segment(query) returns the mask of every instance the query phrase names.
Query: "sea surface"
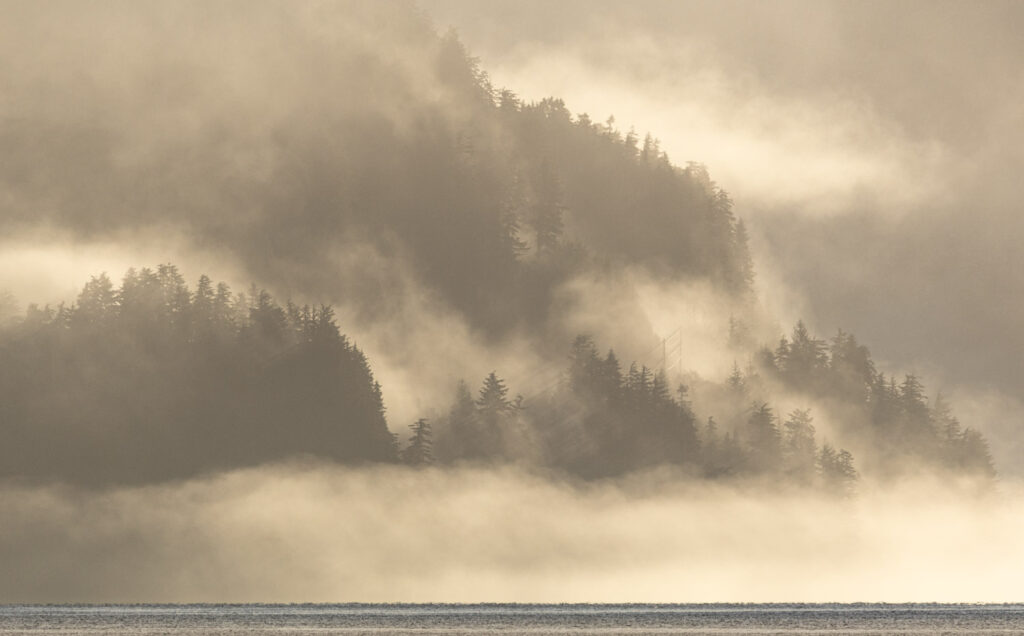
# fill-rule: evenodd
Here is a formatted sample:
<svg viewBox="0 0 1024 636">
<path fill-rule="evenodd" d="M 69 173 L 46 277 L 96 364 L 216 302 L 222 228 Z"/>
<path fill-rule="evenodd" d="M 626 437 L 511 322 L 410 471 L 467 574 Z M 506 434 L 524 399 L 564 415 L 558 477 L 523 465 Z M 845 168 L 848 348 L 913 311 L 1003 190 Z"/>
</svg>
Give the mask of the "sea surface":
<svg viewBox="0 0 1024 636">
<path fill-rule="evenodd" d="M 729 634 L 733 635 L 826 634 L 886 635 L 907 634 L 1024 634 L 1024 605 L 872 604 L 839 604 L 585 605 L 508 605 L 502 604 L 456 605 L 355 604 L 258 605 L 0 605 L 0 634 L 171 634 L 196 635 L 279 634 L 299 635 L 310 634 L 506 634 L 625 634 Z"/>
</svg>

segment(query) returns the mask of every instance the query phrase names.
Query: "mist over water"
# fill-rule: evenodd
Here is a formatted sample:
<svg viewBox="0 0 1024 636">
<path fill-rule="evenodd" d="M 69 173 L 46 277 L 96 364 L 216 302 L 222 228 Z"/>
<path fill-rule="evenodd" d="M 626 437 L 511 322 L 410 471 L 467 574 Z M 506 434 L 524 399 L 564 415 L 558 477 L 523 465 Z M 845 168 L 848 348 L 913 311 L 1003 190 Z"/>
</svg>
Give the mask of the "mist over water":
<svg viewBox="0 0 1024 636">
<path fill-rule="evenodd" d="M 93 491 L 62 487 L 6 487 L 3 491 L 3 598 L 8 602 L 334 602 L 338 601 L 481 602 L 688 602 L 1010 601 L 1017 595 L 1024 512 L 1011 488 L 985 499 L 930 482 L 868 485 L 856 500 L 839 502 L 801 492 L 781 492 L 767 484 L 719 486 L 689 482 L 670 472 L 652 472 L 617 481 L 571 484 L 513 467 L 412 470 L 400 468 L 356 469 L 301 463 L 228 473 L 178 484 Z"/>
<path fill-rule="evenodd" d="M 354 2 L 0 2 L 0 235 L 0 600 L 6 603 L 491 603 L 1012 602 L 1020 600 L 1024 521 L 1021 493 L 1024 342 L 1016 323 L 1024 280 L 1017 262 L 1022 75 L 1015 3 L 726 3 Z M 322 628 L 366 629 L 364 609 L 333 609 L 315 619 Z M 392 607 L 395 629 L 463 629 L 462 619 L 408 617 Z M 636 632 L 680 629 L 672 610 L 638 610 Z M 736 633 L 821 627 L 768 612 L 765 624 L 736 623 Z M 966 619 L 972 629 L 1016 627 L 1017 608 Z M 261 611 L 224 609 L 225 632 L 250 630 Z M 850 631 L 886 634 L 886 607 L 862 622 L 843 614 Z M 912 628 L 937 631 L 962 619 L 957 607 Z M 581 625 L 618 629 L 617 619 L 582 611 Z M 541 608 L 537 631 L 572 629 Z M 0 634 L 26 615 L 0 610 Z M 484 632 L 508 622 L 485 611 Z"/>
</svg>

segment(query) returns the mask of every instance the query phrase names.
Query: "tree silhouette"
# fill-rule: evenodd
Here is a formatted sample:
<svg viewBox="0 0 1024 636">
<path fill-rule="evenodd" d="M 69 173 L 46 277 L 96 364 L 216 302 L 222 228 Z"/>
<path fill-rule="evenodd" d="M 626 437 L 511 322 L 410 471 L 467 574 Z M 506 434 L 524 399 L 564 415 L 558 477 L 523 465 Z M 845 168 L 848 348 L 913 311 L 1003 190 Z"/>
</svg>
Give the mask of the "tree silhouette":
<svg viewBox="0 0 1024 636">
<path fill-rule="evenodd" d="M 402 454 L 402 459 L 404 463 L 414 466 L 418 466 L 432 464 L 434 460 L 432 452 L 432 431 L 429 423 L 425 418 L 421 418 L 409 426 L 412 432 L 412 435 L 407 446 Z"/>
<path fill-rule="evenodd" d="M 783 425 L 783 452 L 784 470 L 793 479 L 799 483 L 810 484 L 815 474 L 816 458 L 815 430 L 812 424 L 813 419 L 810 415 L 810 411 L 805 409 L 792 411 Z"/>
<path fill-rule="evenodd" d="M 363 353 L 339 333 L 331 307 L 282 309 L 266 292 L 258 289 L 246 300 L 232 299 L 228 287 L 203 276 L 192 293 L 175 267 L 166 263 L 155 269 L 129 269 L 117 290 L 105 274 L 89 280 L 73 308 L 30 308 L 15 329 L 0 330 L 0 348 L 6 359 L 0 371 L 1 428 L 18 443 L 0 447 L 0 476 L 67 479 L 77 483 L 141 483 L 192 476 L 203 471 L 256 464 L 302 453 L 343 461 L 391 461 L 396 459 L 385 417 L 381 390 Z M 234 304 L 247 305 L 246 313 L 234 313 Z"/>
<path fill-rule="evenodd" d="M 510 412 L 514 408 L 512 402 L 507 399 L 508 389 L 503 381 L 496 374 L 493 370 L 485 379 L 476 402 L 479 412 L 485 417 L 495 417 Z"/>
<path fill-rule="evenodd" d="M 836 451 L 831 445 L 825 444 L 819 453 L 818 468 L 823 488 L 835 495 L 843 497 L 851 496 L 858 477 L 857 471 L 853 468 L 853 459 L 851 454 L 845 450 Z"/>
<path fill-rule="evenodd" d="M 750 460 L 753 468 L 759 472 L 767 471 L 771 467 L 777 466 L 780 454 L 780 437 L 774 413 L 770 406 L 766 403 L 754 403 L 751 408 L 751 412 L 746 424 L 746 440 L 750 453 Z"/>
</svg>

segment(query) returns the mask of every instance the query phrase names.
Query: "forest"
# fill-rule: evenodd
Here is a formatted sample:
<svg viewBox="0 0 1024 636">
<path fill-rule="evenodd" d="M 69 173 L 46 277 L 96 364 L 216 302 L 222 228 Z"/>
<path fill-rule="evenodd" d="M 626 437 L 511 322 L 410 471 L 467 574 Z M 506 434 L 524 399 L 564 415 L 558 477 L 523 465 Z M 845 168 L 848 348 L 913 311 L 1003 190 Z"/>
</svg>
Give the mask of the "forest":
<svg viewBox="0 0 1024 636">
<path fill-rule="evenodd" d="M 182 232 L 199 248 L 229 256 L 245 276 L 284 296 L 342 301 L 358 323 L 344 328 L 348 334 L 391 319 L 413 295 L 455 314 L 485 346 L 518 337 L 559 376 L 542 391 L 518 395 L 496 368 L 476 385 L 458 384 L 444 408 L 410 422 L 387 422 L 383 387 L 374 378 L 371 361 L 339 327 L 331 305 L 278 301 L 257 285 L 241 294 L 203 275 L 191 288 L 174 265 L 129 270 L 118 285 L 103 273 L 91 279 L 73 302 L 14 311 L 12 298 L 0 296 L 0 476 L 87 484 L 150 483 L 306 455 L 346 463 L 401 461 L 412 465 L 515 462 L 590 481 L 669 465 L 695 480 L 768 480 L 849 496 L 860 474 L 891 475 L 920 468 L 994 478 L 987 442 L 976 428 L 961 425 L 941 395 L 929 400 L 921 380 L 878 372 L 867 349 L 841 330 L 831 341 L 812 336 L 801 322 L 777 343 L 764 344 L 760 335 L 773 329 L 758 302 L 748 232 L 729 195 L 699 162 L 675 165 L 655 138 L 571 111 L 556 97 L 530 103 L 493 84 L 453 31 L 439 36 L 423 16 L 388 3 L 350 5 L 345 24 L 397 43 L 393 52 L 356 37 L 325 36 L 296 20 L 274 24 L 282 41 L 329 63 L 330 72 L 266 63 L 267 81 L 289 86 L 296 73 L 317 73 L 293 92 L 280 91 L 279 118 L 247 111 L 203 113 L 195 130 L 153 138 L 128 130 L 116 114 L 134 105 L 102 103 L 89 113 L 30 116 L 13 128 L 0 121 L 0 138 L 13 162 L 0 175 L 5 194 L 0 230 L 12 235 L 36 227 L 56 227 L 81 240 L 153 230 Z M 726 379 L 667 371 L 616 357 L 620 342 L 600 342 L 566 318 L 582 300 L 563 291 L 576 280 L 605 281 L 633 268 L 656 281 L 699 281 L 727 300 L 738 314 L 728 329 L 737 364 Z M 145 69 L 150 86 L 176 85 L 175 68 Z M 198 100 L 223 77 L 191 86 Z M 246 108 L 261 102 L 240 89 Z"/>
<path fill-rule="evenodd" d="M 492 371 L 474 394 L 464 382 L 458 385 L 449 411 L 435 421 L 419 418 L 404 438 L 389 431 L 382 396 L 366 356 L 340 332 L 331 307 L 277 303 L 264 289 L 238 293 L 204 275 L 191 290 L 173 264 L 127 271 L 118 287 L 104 274 L 91 278 L 72 305 L 33 307 L 0 329 L 0 415 L 5 441 L 0 450 L 0 476 L 67 481 L 83 484 L 148 483 L 300 456 L 344 462 L 403 462 L 412 466 L 517 462 L 584 479 L 615 477 L 661 466 L 675 466 L 694 479 L 766 478 L 781 485 L 818 488 L 842 497 L 853 494 L 858 475 L 851 452 L 818 440 L 809 408 L 778 415 L 771 405 L 773 390 L 811 396 L 846 409 L 844 437 L 872 450 L 866 461 L 873 471 L 898 472 L 911 459 L 933 469 L 991 479 L 995 474 L 984 438 L 972 428 L 963 428 L 940 396 L 929 406 L 920 380 L 909 374 L 900 382 L 875 371 L 868 350 L 842 331 L 829 343 L 812 337 L 801 322 L 774 350 L 764 347 L 745 374 L 737 367 L 724 382 L 701 387 L 727 396 L 720 411 L 697 413 L 686 385 L 669 386 L 665 373 L 632 363 L 625 370 L 612 349 L 602 356 L 590 336 L 576 336 L 566 356 L 566 369 L 548 389 L 528 399 L 511 393 L 504 380 Z"/>
<path fill-rule="evenodd" d="M 204 276 L 191 291 L 173 265 L 129 271 L 117 289 L 105 274 L 90 279 L 72 306 L 29 307 L 25 317 L 0 331 L 0 413 L 4 442 L 0 448 L 0 474 L 91 484 L 149 482 L 183 478 L 214 470 L 253 465 L 298 454 L 311 454 L 341 461 L 388 461 L 396 455 L 386 423 L 380 389 L 362 352 L 339 332 L 330 307 L 280 306 L 263 290 L 234 295 L 224 283 L 216 285 Z"/>
<path fill-rule="evenodd" d="M 154 228 L 185 231 L 189 241 L 237 260 L 249 279 L 297 295 L 338 298 L 359 306 L 368 319 L 387 316 L 402 299 L 401 278 L 408 274 L 479 331 L 495 339 L 524 328 L 556 348 L 576 334 L 563 328 L 551 301 L 558 288 L 580 272 L 612 272 L 631 264 L 668 278 L 711 280 L 721 289 L 740 296 L 750 291 L 753 274 L 744 224 L 734 216 L 731 200 L 699 162 L 675 167 L 652 136 L 617 129 L 613 118 L 597 123 L 585 114 L 572 115 L 562 100 L 551 98 L 528 104 L 509 90 L 496 88 L 453 31 L 439 36 L 426 18 L 391 2 L 345 4 L 345 29 L 372 31 L 383 41 L 402 43 L 391 49 L 352 38 L 314 36 L 288 19 L 277 26 L 291 53 L 309 48 L 332 69 L 309 79 L 306 90 L 282 95 L 291 109 L 281 119 L 249 121 L 247 112 L 206 114 L 197 139 L 168 142 L 130 134 L 113 114 L 121 104 L 53 121 L 34 113 L 16 127 L 0 127 L 0 142 L 10 149 L 11 166 L 0 177 L 11 203 L 0 217 L 0 231 L 13 233 L 41 225 L 57 226 L 73 237 L 116 236 Z M 171 71 L 158 67 L 139 71 L 155 86 L 178 81 Z M 294 79 L 273 75 L 270 63 L 265 80 L 290 85 Z M 242 157 L 259 163 L 252 170 L 238 167 Z M 245 50 L 242 55 L 258 57 L 267 52 Z M 345 255 L 370 253 L 351 263 Z M 137 159 L 129 164 L 118 159 L 126 153 Z M 229 79 L 216 76 L 208 81 L 214 86 Z"/>
</svg>

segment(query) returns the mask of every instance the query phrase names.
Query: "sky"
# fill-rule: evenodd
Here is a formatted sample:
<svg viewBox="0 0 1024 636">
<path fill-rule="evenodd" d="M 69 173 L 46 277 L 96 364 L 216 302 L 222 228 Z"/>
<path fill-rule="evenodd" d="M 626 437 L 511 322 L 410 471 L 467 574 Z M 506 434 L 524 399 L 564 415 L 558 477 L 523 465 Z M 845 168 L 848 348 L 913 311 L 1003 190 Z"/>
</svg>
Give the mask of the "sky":
<svg viewBox="0 0 1024 636">
<path fill-rule="evenodd" d="M 737 213 L 751 225 L 761 294 L 785 325 L 803 318 L 818 334 L 833 334 L 838 327 L 854 333 L 871 348 L 883 371 L 905 370 L 926 377 L 928 391 L 942 390 L 993 433 L 1011 431 L 1024 413 L 1024 331 L 1019 326 L 1024 304 L 1024 231 L 1019 174 L 1024 165 L 1024 46 L 1016 28 L 1024 18 L 1024 6 L 1016 2 L 667 2 L 580 2 L 425 0 L 421 4 L 441 28 L 455 28 L 497 86 L 507 86 L 529 101 L 552 95 L 564 98 L 571 112 L 586 112 L 597 122 L 613 115 L 619 128 L 653 133 L 675 163 L 704 162 L 717 182 L 735 198 Z M 1019 456 L 1019 445 L 997 434 L 997 457 Z"/>
</svg>

